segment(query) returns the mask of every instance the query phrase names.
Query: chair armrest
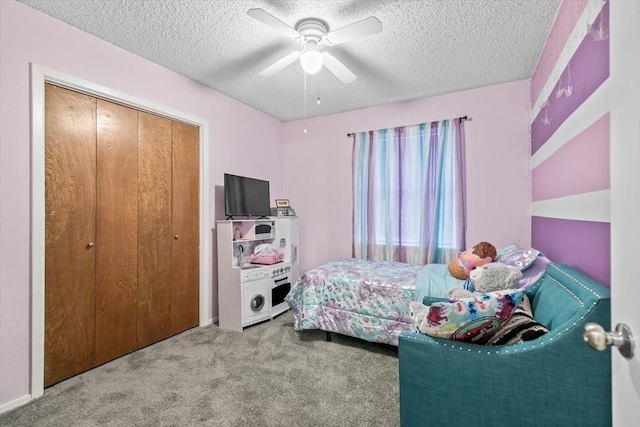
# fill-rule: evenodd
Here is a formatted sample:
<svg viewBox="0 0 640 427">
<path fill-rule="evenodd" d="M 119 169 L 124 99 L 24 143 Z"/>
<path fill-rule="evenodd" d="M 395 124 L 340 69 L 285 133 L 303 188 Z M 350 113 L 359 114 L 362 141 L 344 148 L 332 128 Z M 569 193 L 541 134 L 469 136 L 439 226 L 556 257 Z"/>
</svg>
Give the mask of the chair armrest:
<svg viewBox="0 0 640 427">
<path fill-rule="evenodd" d="M 432 425 L 521 425 L 526 426 L 555 425 L 609 425 L 611 420 L 610 383 L 610 349 L 599 353 L 586 346 L 582 338 L 582 322 L 569 326 L 561 331 L 554 331 L 533 341 L 509 346 L 486 346 L 434 338 L 415 332 L 403 332 L 399 338 L 400 419 L 402 427 Z"/>
</svg>

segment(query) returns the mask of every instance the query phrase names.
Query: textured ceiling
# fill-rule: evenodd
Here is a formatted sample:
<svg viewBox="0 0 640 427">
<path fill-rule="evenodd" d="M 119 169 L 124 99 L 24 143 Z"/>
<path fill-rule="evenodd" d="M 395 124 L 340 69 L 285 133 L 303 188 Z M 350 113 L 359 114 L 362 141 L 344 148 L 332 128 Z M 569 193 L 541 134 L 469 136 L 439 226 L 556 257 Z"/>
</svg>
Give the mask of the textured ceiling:
<svg viewBox="0 0 640 427">
<path fill-rule="evenodd" d="M 22 3 L 192 79 L 281 120 L 287 121 L 305 118 L 304 73 L 297 62 L 271 77 L 258 76 L 260 71 L 299 47 L 299 42 L 288 38 L 247 15 L 249 8 L 262 8 L 293 28 L 302 18 L 315 17 L 324 20 L 331 31 L 373 15 L 382 22 L 382 33 L 325 48 L 359 77 L 353 83 L 345 84 L 324 68 L 317 74 L 307 76 L 306 116 L 313 117 L 530 78 L 559 7 L 560 0 L 429 0 L 417 1 L 353 0 L 347 1 L 235 0 L 17 0 Z M 316 104 L 318 93 L 322 103 Z"/>
</svg>

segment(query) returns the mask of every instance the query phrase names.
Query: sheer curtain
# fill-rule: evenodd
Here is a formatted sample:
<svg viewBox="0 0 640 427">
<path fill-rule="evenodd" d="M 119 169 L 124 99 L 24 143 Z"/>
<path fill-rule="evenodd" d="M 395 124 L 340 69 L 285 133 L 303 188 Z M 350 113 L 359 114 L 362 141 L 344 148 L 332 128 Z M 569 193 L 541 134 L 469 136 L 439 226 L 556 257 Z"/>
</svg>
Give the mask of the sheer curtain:
<svg viewBox="0 0 640 427">
<path fill-rule="evenodd" d="M 462 120 L 453 119 L 410 126 L 364 132 L 353 135 L 353 256 L 357 258 L 390 261 L 398 261 L 416 264 L 435 263 L 448 263 L 464 247 L 465 221 L 464 192 L 464 138 Z"/>
</svg>

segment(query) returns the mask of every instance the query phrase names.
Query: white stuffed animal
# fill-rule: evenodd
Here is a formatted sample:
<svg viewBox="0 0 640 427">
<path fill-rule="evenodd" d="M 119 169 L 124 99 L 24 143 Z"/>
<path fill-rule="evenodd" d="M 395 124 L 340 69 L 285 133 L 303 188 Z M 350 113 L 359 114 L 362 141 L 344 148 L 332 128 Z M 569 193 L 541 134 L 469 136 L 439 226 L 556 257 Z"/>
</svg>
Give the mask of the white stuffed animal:
<svg viewBox="0 0 640 427">
<path fill-rule="evenodd" d="M 431 306 L 424 305 L 423 303 L 414 301 L 409 303 L 410 309 L 410 315 L 414 322 L 416 328 L 420 333 L 426 334 L 426 330 L 429 326 L 426 316 L 429 312 Z"/>
<path fill-rule="evenodd" d="M 418 326 L 422 322 L 429 309 L 429 307 L 420 302 L 413 301 L 409 303 L 410 311 L 410 316 Z"/>
<path fill-rule="evenodd" d="M 514 289 L 519 287 L 519 281 L 522 277 L 522 273 L 518 268 L 497 262 L 493 262 L 482 265 L 470 271 L 469 279 L 473 286 L 473 292 L 461 287 L 457 287 L 449 289 L 448 294 L 450 299 L 457 299 L 471 297 L 475 294 L 479 294 L 508 289 Z"/>
</svg>

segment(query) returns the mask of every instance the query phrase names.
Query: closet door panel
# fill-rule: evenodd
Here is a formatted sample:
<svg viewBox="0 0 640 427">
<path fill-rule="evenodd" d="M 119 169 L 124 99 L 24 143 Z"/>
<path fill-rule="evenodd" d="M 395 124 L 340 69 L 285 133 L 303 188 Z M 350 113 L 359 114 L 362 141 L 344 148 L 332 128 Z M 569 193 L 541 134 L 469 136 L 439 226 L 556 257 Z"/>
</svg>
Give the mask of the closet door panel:
<svg viewBox="0 0 640 427">
<path fill-rule="evenodd" d="M 97 212 L 96 223 L 97 231 L 96 254 L 97 258 L 96 275 L 96 364 L 100 364 L 135 350 L 137 346 L 136 328 L 137 312 L 137 129 L 137 111 L 128 107 L 97 99 Z"/>
<path fill-rule="evenodd" d="M 45 90 L 45 354 L 44 385 L 48 386 L 92 367 L 94 362 L 95 338 L 95 246 L 91 245 L 96 239 L 95 231 L 96 111 L 96 99 L 91 97 L 47 84 Z"/>
<path fill-rule="evenodd" d="M 174 237 L 172 244 L 172 334 L 177 333 L 198 325 L 199 303 L 199 128 L 173 121 L 172 144 L 172 232 Z"/>
<path fill-rule="evenodd" d="M 139 112 L 138 168 L 138 233 L 139 237 L 138 256 L 138 346 L 142 347 L 158 341 L 171 335 L 171 201 L 172 194 L 171 185 L 171 120 L 143 112 Z"/>
</svg>

